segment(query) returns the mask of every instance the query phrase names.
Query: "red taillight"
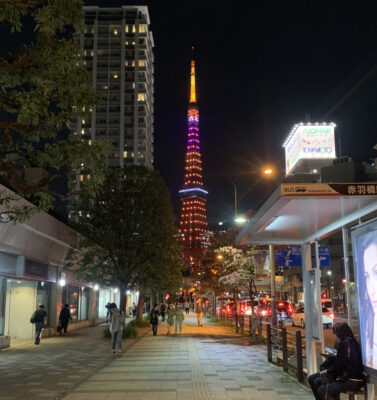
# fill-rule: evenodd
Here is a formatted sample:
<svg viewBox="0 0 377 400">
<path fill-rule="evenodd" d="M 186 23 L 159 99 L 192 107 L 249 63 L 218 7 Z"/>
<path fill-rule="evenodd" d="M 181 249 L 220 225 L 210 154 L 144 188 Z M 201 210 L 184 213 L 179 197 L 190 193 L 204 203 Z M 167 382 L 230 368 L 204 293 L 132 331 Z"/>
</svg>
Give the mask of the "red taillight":
<svg viewBox="0 0 377 400">
<path fill-rule="evenodd" d="M 279 306 L 281 307 L 285 305 L 284 304 L 283 302 L 279 302 L 278 305 Z"/>
<path fill-rule="evenodd" d="M 288 313 L 292 314 L 293 312 L 292 308 L 289 304 L 288 309 Z"/>
<path fill-rule="evenodd" d="M 227 311 L 229 314 L 230 310 L 230 307 L 228 305 L 227 307 Z"/>
<path fill-rule="evenodd" d="M 267 311 L 266 310 L 262 310 L 261 313 L 261 315 L 265 316 L 267 313 Z"/>
</svg>

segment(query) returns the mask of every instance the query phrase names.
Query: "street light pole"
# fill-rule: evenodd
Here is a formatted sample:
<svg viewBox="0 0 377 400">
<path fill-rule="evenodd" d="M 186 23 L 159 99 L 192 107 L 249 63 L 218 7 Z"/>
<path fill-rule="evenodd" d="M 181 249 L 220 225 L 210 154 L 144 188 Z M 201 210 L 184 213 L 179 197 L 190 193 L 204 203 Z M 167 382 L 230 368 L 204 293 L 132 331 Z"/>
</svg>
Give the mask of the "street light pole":
<svg viewBox="0 0 377 400">
<path fill-rule="evenodd" d="M 232 185 L 233 185 L 234 189 L 234 204 L 235 218 L 237 218 L 237 189 L 236 185 L 233 181 L 229 180 Z"/>
</svg>

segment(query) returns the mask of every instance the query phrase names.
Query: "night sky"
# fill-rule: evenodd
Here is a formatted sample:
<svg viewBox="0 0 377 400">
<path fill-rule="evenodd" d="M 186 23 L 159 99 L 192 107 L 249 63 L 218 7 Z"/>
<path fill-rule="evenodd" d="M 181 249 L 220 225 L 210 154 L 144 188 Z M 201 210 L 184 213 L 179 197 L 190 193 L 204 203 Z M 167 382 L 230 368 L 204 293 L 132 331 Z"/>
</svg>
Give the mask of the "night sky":
<svg viewBox="0 0 377 400">
<path fill-rule="evenodd" d="M 258 172 L 265 163 L 273 164 L 282 171 L 284 167 L 283 142 L 293 124 L 305 120 L 305 113 L 309 113 L 312 123 L 325 117 L 325 122 L 335 122 L 337 139 L 341 144 L 341 155 L 348 155 L 359 161 L 377 157 L 377 152 L 371 148 L 377 143 L 377 4 L 372 0 L 347 2 L 329 1 L 257 1 L 237 0 L 229 1 L 191 0 L 111 1 L 85 1 L 89 5 L 111 6 L 130 5 L 148 5 L 155 44 L 155 166 L 166 181 L 178 215 L 179 209 L 178 190 L 183 186 L 186 122 L 189 91 L 189 66 L 192 44 L 196 49 L 198 98 L 205 186 L 209 192 L 208 203 L 208 219 L 212 227 L 219 221 L 229 220 L 233 214 L 233 187 L 230 180 L 236 183 L 239 194 L 239 210 L 244 211 L 257 208 L 274 188 L 274 182 L 262 180 Z M 340 101 L 344 102 L 328 115 L 328 112 Z"/>
</svg>

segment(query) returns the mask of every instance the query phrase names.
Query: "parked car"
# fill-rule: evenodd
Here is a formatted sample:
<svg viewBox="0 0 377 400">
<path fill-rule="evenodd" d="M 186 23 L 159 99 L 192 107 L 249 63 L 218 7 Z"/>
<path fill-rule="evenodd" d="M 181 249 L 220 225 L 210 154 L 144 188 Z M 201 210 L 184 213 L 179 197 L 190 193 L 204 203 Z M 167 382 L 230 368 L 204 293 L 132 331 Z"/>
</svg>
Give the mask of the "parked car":
<svg viewBox="0 0 377 400">
<path fill-rule="evenodd" d="M 330 313 L 334 313 L 333 303 L 331 299 L 326 298 L 322 298 L 321 300 L 322 306 L 323 307 L 327 308 Z"/>
<path fill-rule="evenodd" d="M 293 309 L 291 305 L 286 301 L 282 301 L 278 300 L 276 303 L 276 314 L 277 320 L 286 320 L 290 319 L 293 312 Z M 265 319 L 267 320 L 271 318 L 272 312 L 271 302 L 269 301 L 264 305 L 258 308 L 258 313 L 261 318 L 261 319 Z"/>
<path fill-rule="evenodd" d="M 258 300 L 253 300 L 253 302 L 250 301 L 252 300 L 245 300 L 240 302 L 240 314 L 243 315 L 251 315 L 252 313 L 252 308 L 251 303 L 253 303 L 254 310 L 254 314 L 255 313 L 259 305 L 260 304 Z"/>
<path fill-rule="evenodd" d="M 305 317 L 304 306 L 303 308 L 302 306 L 297 309 L 295 313 L 292 314 L 292 325 L 295 326 L 299 326 L 303 328 L 305 327 Z M 332 328 L 333 324 L 334 316 L 335 315 L 326 308 L 327 307 L 322 307 L 322 316 L 323 326 L 326 328 Z"/>
</svg>

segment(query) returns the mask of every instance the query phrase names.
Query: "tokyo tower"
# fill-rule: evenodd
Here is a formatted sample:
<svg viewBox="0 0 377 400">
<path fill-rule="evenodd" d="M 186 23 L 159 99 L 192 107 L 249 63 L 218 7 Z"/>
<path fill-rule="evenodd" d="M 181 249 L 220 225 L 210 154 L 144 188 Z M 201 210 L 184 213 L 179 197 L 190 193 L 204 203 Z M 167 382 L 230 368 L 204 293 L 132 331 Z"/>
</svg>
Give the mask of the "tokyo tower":
<svg viewBox="0 0 377 400">
<path fill-rule="evenodd" d="M 199 115 L 196 97 L 195 70 L 195 61 L 191 59 L 190 90 L 190 100 L 188 108 L 188 126 L 187 143 L 185 161 L 185 167 L 184 184 L 183 189 L 179 191 L 181 202 L 180 233 L 181 233 L 184 258 L 185 262 L 192 265 L 196 264 L 198 254 L 200 253 L 206 240 L 206 234 L 208 231 L 208 226 L 206 214 L 206 200 L 208 192 L 203 188 L 202 165 L 199 134 Z"/>
</svg>

